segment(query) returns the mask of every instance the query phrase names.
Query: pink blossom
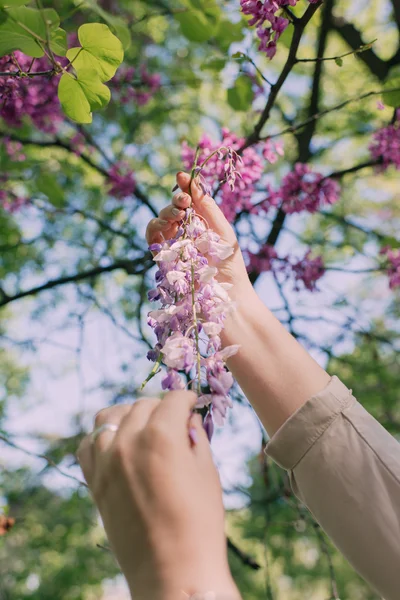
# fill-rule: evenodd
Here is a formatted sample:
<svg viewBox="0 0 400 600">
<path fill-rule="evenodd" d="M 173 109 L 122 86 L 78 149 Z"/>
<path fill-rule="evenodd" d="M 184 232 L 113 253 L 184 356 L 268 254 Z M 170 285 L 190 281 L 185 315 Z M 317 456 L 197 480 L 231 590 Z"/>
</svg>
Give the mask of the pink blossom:
<svg viewBox="0 0 400 600">
<path fill-rule="evenodd" d="M 254 147 L 249 147 L 244 150 L 241 156 L 242 162 L 235 167 L 239 175 L 234 183 L 234 189 L 230 188 L 229 182 L 219 183 L 225 180 L 225 174 L 224 165 L 220 160 L 217 154 L 209 160 L 202 171 L 206 184 L 211 185 L 216 184 L 219 189 L 218 198 L 220 202 L 220 206 L 227 219 L 232 222 L 238 213 L 244 210 L 253 211 L 254 207 L 252 200 L 255 189 L 255 184 L 260 180 L 263 170 L 263 160 Z M 222 142 L 214 142 L 208 135 L 204 134 L 199 142 L 200 152 L 197 164 L 202 164 L 204 160 L 222 145 L 237 150 L 243 145 L 244 139 L 238 137 L 227 129 L 222 128 Z M 183 141 L 182 150 L 182 159 L 186 169 L 190 170 L 194 161 L 195 150 Z"/>
<path fill-rule="evenodd" d="M 308 164 L 296 163 L 294 169 L 283 178 L 281 186 L 277 193 L 277 198 L 273 199 L 276 206 L 276 199 L 280 200 L 282 208 L 285 212 L 290 214 L 304 211 L 315 212 L 319 210 L 322 206 L 336 203 L 339 199 L 340 187 L 336 181 L 317 172 L 314 172 Z"/>
<path fill-rule="evenodd" d="M 131 66 L 124 66 L 120 67 L 111 82 L 111 86 L 113 93 L 117 100 L 124 104 L 128 104 L 131 100 L 140 106 L 145 106 L 159 89 L 161 84 L 161 78 L 159 74 L 150 74 L 143 64 L 139 69 Z"/>
<path fill-rule="evenodd" d="M 381 162 L 381 169 L 383 170 L 387 169 L 390 165 L 394 165 L 396 169 L 400 170 L 400 108 L 396 114 L 396 122 L 381 129 L 374 134 L 372 142 L 369 147 L 373 159 Z"/>
<path fill-rule="evenodd" d="M 59 75 L 53 74 L 48 76 L 22 77 L 15 76 L 7 77 L 0 77 L 0 116 L 9 127 L 21 127 L 26 119 L 31 120 L 34 126 L 47 133 L 55 133 L 63 117 L 57 94 Z M 15 51 L 14 55 L 22 72 L 35 72 L 52 71 L 52 66 L 46 57 L 35 59 L 32 67 L 32 58 L 25 55 L 19 51 Z M 0 72 L 18 72 L 18 67 L 10 56 L 2 56 L 0 60 Z"/>
<path fill-rule="evenodd" d="M 136 186 L 136 182 L 134 174 L 130 168 L 129 165 L 124 162 L 119 162 L 112 165 L 108 172 L 109 194 L 119 199 L 122 199 L 130 196 L 134 193 Z"/>
<path fill-rule="evenodd" d="M 303 283 L 305 288 L 310 291 L 314 291 L 317 289 L 316 282 L 324 275 L 325 271 L 324 263 L 322 257 L 318 256 L 314 258 L 310 258 L 311 254 L 311 250 L 308 250 L 303 258 L 297 262 L 296 262 L 291 265 L 296 281 Z M 294 288 L 298 291 L 300 289 L 297 284 Z"/>
<path fill-rule="evenodd" d="M 390 289 L 394 289 L 400 286 L 400 248 L 393 249 L 389 247 L 384 247 L 380 253 L 384 255 L 387 260 L 387 272 L 389 279 L 389 285 Z"/>
<path fill-rule="evenodd" d="M 259 50 L 266 52 L 267 56 L 272 59 L 276 53 L 277 41 L 289 24 L 289 20 L 283 16 L 285 14 L 282 9 L 286 6 L 296 6 L 298 0 L 240 0 L 241 12 L 252 17 L 249 21 L 249 26 L 257 26 L 257 34 L 260 40 Z M 310 3 L 314 3 L 318 0 L 309 0 Z"/>
<path fill-rule="evenodd" d="M 263 156 L 266 160 L 272 164 L 276 163 L 278 159 L 278 156 L 283 156 L 284 154 L 283 144 L 280 142 L 273 143 L 270 139 L 267 139 L 262 150 Z"/>
</svg>

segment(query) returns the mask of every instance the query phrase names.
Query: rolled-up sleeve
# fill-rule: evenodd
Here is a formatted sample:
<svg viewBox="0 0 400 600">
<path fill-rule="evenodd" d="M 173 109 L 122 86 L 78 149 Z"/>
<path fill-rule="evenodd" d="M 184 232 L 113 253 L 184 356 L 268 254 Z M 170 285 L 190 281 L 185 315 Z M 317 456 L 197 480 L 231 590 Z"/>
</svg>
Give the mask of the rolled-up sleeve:
<svg viewBox="0 0 400 600">
<path fill-rule="evenodd" d="M 357 401 L 350 390 L 336 377 L 332 377 L 327 387 L 309 400 L 290 417 L 271 439 L 267 445 L 266 452 L 275 462 L 288 471 L 294 493 L 307 507 L 338 548 L 363 578 L 367 581 L 387 600 L 400 600 L 400 443 L 385 430 Z"/>
</svg>

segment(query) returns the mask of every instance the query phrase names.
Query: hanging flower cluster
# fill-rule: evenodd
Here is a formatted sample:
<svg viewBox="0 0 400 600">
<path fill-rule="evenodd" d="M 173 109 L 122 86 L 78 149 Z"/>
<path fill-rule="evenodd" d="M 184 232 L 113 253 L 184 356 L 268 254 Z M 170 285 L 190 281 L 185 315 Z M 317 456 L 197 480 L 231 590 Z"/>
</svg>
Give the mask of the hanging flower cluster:
<svg viewBox="0 0 400 600">
<path fill-rule="evenodd" d="M 267 56 L 271 59 L 275 56 L 277 47 L 277 42 L 289 24 L 289 20 L 285 16 L 285 7 L 296 6 L 298 0 L 240 0 L 241 9 L 244 14 L 252 17 L 249 21 L 249 26 L 257 26 L 257 34 L 260 41 L 259 50 L 265 52 Z M 314 3 L 318 0 L 307 0 L 311 3 Z"/>
<path fill-rule="evenodd" d="M 239 346 L 233 345 L 221 349 L 221 334 L 226 316 L 233 308 L 228 292 L 231 284 L 219 283 L 216 278 L 218 271 L 215 265 L 231 256 L 234 250 L 202 221 L 192 208 L 188 208 L 175 237 L 161 244 L 152 244 L 149 249 L 155 254 L 154 259 L 158 267 L 156 274 L 157 287 L 149 292 L 149 300 L 161 302 L 161 308 L 149 312 L 148 324 L 153 328 L 157 338 L 156 346 L 148 354 L 148 358 L 157 362 L 147 381 L 157 370 L 162 361 L 168 369 L 162 381 L 162 386 L 164 390 L 184 389 L 185 383 L 179 371 L 186 373 L 190 385 L 198 394 L 197 408 L 209 407 L 203 423 L 211 440 L 214 422 L 222 426 L 228 407 L 233 406 L 228 395 L 234 380 L 225 365 L 227 359 L 238 351 Z M 233 187 L 238 178 L 237 165 L 240 159 L 232 149 L 224 147 L 216 151 L 217 158 L 223 162 L 226 182 Z M 203 166 L 192 168 L 192 177 L 195 183 L 203 187 L 205 183 L 202 174 Z"/>
<path fill-rule="evenodd" d="M 132 101 L 136 103 L 140 106 L 146 105 L 153 96 L 159 89 L 161 84 L 161 78 L 159 74 L 150 74 L 143 64 L 139 69 L 131 66 L 127 67 L 121 67 L 117 72 L 111 82 L 112 89 L 115 96 L 122 104 L 127 104 Z"/>
<path fill-rule="evenodd" d="M 0 116 L 9 127 L 21 127 L 26 117 L 30 118 L 35 127 L 46 133 L 55 133 L 63 118 L 57 94 L 59 76 L 53 74 L 49 76 L 21 77 L 16 75 L 5 77 L 0 77 Z M 52 67 L 46 57 L 34 59 L 25 55 L 19 51 L 15 51 L 14 57 L 4 56 L 0 58 L 0 72 L 17 73 L 21 70 L 30 73 L 51 71 Z"/>
<path fill-rule="evenodd" d="M 386 257 L 387 261 L 387 272 L 389 279 L 389 286 L 392 290 L 400 286 L 400 248 L 394 249 L 389 247 L 385 247 L 379 252 Z"/>
<path fill-rule="evenodd" d="M 216 143 L 204 133 L 198 145 L 200 149 L 199 162 L 209 159 L 202 172 L 204 178 L 209 186 L 218 184 L 220 207 L 229 221 L 233 222 L 237 214 L 244 210 L 253 213 L 257 211 L 253 203 L 255 185 L 261 178 L 263 171 L 263 158 L 262 154 L 265 150 L 264 158 L 270 162 L 275 162 L 278 156 L 283 154 L 283 147 L 279 144 L 272 145 L 271 141 L 267 141 L 264 146 L 259 147 L 260 155 L 254 147 L 245 148 L 241 155 L 241 161 L 237 167 L 238 179 L 234 182 L 236 186 L 232 187 L 231 182 L 225 178 L 227 166 L 221 162 L 216 151 L 221 146 L 221 142 Z M 222 132 L 222 145 L 237 150 L 243 145 L 244 139 L 238 137 L 227 129 L 223 127 Z M 190 169 L 194 159 L 195 150 L 184 141 L 182 148 L 182 159 L 186 169 Z"/>
<path fill-rule="evenodd" d="M 382 170 L 386 170 L 390 165 L 394 165 L 400 171 L 400 108 L 396 112 L 396 118 L 395 122 L 381 129 L 374 134 L 372 143 L 369 147 L 372 158 L 381 162 L 381 166 Z"/>
<path fill-rule="evenodd" d="M 109 186 L 108 190 L 109 194 L 119 199 L 123 199 L 130 196 L 134 193 L 136 186 L 136 182 L 134 174 L 128 164 L 122 161 L 113 164 L 108 173 L 108 182 Z"/>
<path fill-rule="evenodd" d="M 270 245 L 266 244 L 256 253 L 246 252 L 247 266 L 248 272 L 253 272 L 260 273 L 268 271 L 272 271 L 277 274 L 282 273 L 286 279 L 294 279 L 294 291 L 301 291 L 301 283 L 308 291 L 318 291 L 317 282 L 325 273 L 325 268 L 323 260 L 321 256 L 312 258 L 312 253 L 310 248 L 302 259 L 295 259 L 291 256 L 279 257 L 274 247 Z"/>
<path fill-rule="evenodd" d="M 318 211 L 322 206 L 334 204 L 338 201 L 340 193 L 340 186 L 335 180 L 313 171 L 308 164 L 300 163 L 296 163 L 293 170 L 286 175 L 282 180 L 281 186 L 276 192 L 269 187 L 267 199 L 259 204 L 260 208 L 267 210 L 271 207 L 280 206 L 284 212 L 291 214 L 306 211 L 312 213 Z"/>
</svg>

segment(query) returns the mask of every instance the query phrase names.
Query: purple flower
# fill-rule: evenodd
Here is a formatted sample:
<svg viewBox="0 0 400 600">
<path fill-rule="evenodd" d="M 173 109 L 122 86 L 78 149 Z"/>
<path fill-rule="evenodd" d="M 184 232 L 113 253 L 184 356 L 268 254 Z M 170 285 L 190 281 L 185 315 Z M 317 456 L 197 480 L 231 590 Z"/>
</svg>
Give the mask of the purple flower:
<svg viewBox="0 0 400 600">
<path fill-rule="evenodd" d="M 244 138 L 239 138 L 227 129 L 222 128 L 222 141 L 216 143 L 208 135 L 203 135 L 199 142 L 200 153 L 198 159 L 198 164 L 202 164 L 210 155 L 221 147 L 232 149 L 231 157 L 227 156 L 226 150 L 222 153 L 226 160 L 221 160 L 216 154 L 207 162 L 199 175 L 208 186 L 215 184 L 220 190 L 219 194 L 220 206 L 227 219 L 232 222 L 238 213 L 244 210 L 252 211 L 254 206 L 252 202 L 256 184 L 261 178 L 263 171 L 263 162 L 262 157 L 254 147 L 247 147 L 240 156 L 235 153 L 244 144 Z M 182 158 L 185 168 L 191 170 L 195 154 L 195 152 L 185 141 L 182 146 Z M 231 165 L 225 171 L 225 165 L 231 161 Z M 211 190 L 207 190 L 207 194 L 211 194 Z"/>
<path fill-rule="evenodd" d="M 233 251 L 232 247 L 222 241 L 216 233 L 208 230 L 203 222 L 192 209 L 187 209 L 181 225 L 182 230 L 179 236 L 163 243 L 151 247 L 156 254 L 154 260 L 158 266 L 156 277 L 156 287 L 149 292 L 149 299 L 160 301 L 161 307 L 148 313 L 148 323 L 153 328 L 157 338 L 155 349 L 147 354 L 149 358 L 157 359 L 162 354 L 162 361 L 169 368 L 162 382 L 163 389 L 184 389 L 184 383 L 178 371 L 184 371 L 190 375 L 194 389 L 201 390 L 204 381 L 211 391 L 209 401 L 206 395 L 200 394 L 199 402 L 205 401 L 211 404 L 217 424 L 222 424 L 227 408 L 232 405 L 228 395 L 233 382 L 232 376 L 225 368 L 225 361 L 238 350 L 238 346 L 230 346 L 221 350 L 221 334 L 226 316 L 233 306 L 228 293 L 230 284 L 217 282 L 218 269 L 208 264 L 208 257 L 224 259 L 231 255 Z M 202 356 L 201 348 L 206 348 L 206 356 Z M 208 418 L 210 430 L 212 423 L 211 414 Z"/>
<path fill-rule="evenodd" d="M 321 256 L 310 258 L 311 254 L 311 250 L 308 250 L 303 258 L 291 265 L 295 278 L 297 282 L 302 282 L 307 290 L 312 291 L 317 291 L 316 282 L 325 274 L 325 269 L 323 260 Z M 295 290 L 299 290 L 298 286 L 295 286 Z"/>
<path fill-rule="evenodd" d="M 36 76 L 31 78 L 14 76 L 8 77 L 0 77 L 0 116 L 9 127 L 21 127 L 26 119 L 30 120 L 36 128 L 46 133 L 56 133 L 64 117 L 63 116 L 57 94 L 59 74 L 53 74 L 46 76 Z M 0 72 L 17 72 L 18 68 L 10 56 L 2 56 L 0 60 Z M 52 70 L 52 66 L 46 57 L 36 59 L 30 72 L 44 72 Z M 26 72 L 31 68 L 32 59 L 19 51 L 15 51 L 14 55 L 22 71 Z M 61 62 L 66 59 L 60 59 Z"/>
<path fill-rule="evenodd" d="M 165 390 L 171 390 L 169 391 L 183 389 L 185 388 L 185 384 L 181 377 L 176 371 L 172 369 L 168 369 L 167 373 L 162 380 L 162 389 Z"/>
<path fill-rule="evenodd" d="M 389 279 L 389 285 L 390 289 L 394 289 L 400 286 L 400 248 L 394 249 L 388 247 L 384 247 L 380 253 L 386 257 L 387 261 L 387 272 Z"/>
<path fill-rule="evenodd" d="M 208 412 L 203 422 L 203 426 L 206 432 L 209 442 L 211 442 L 214 430 L 214 426 L 212 416 L 210 412 Z"/>
<path fill-rule="evenodd" d="M 338 201 L 340 192 L 340 186 L 335 180 L 325 177 L 321 174 L 313 171 L 309 165 L 301 163 L 296 163 L 293 171 L 289 173 L 283 178 L 281 186 L 277 193 L 278 198 L 284 211 L 289 214 L 307 211 L 312 213 L 318 211 L 320 207 L 329 204 L 333 204 Z M 274 201 L 276 204 L 276 197 Z"/>
<path fill-rule="evenodd" d="M 372 158 L 378 161 L 381 161 L 380 170 L 386 170 L 390 165 L 394 165 L 396 169 L 400 170 L 400 109 L 398 109 L 396 115 L 396 122 L 381 129 L 374 134 L 372 143 L 370 144 L 369 148 Z"/>
<path fill-rule="evenodd" d="M 130 196 L 134 193 L 136 186 L 136 181 L 133 173 L 129 166 L 124 162 L 119 162 L 114 164 L 113 164 L 108 173 L 109 194 L 119 199 L 122 199 Z"/>
</svg>

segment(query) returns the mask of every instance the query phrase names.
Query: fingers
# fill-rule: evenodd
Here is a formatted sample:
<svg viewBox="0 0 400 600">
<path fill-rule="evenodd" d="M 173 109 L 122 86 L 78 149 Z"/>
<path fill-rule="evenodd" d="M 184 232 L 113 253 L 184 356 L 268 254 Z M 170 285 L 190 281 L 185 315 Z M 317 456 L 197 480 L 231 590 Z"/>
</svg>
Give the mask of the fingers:
<svg viewBox="0 0 400 600">
<path fill-rule="evenodd" d="M 173 222 L 176 221 L 176 222 L 180 221 L 184 218 L 185 214 L 185 211 L 173 205 L 169 205 L 160 211 L 159 215 L 159 219 Z"/>
<path fill-rule="evenodd" d="M 188 193 L 190 188 L 191 195 L 193 200 L 193 205 L 197 213 L 201 215 L 207 222 L 210 228 L 220 235 L 222 239 L 232 245 L 236 242 L 236 236 L 232 228 L 222 212 L 211 196 L 203 193 L 202 189 L 198 186 L 194 180 L 190 183 L 190 175 L 184 172 L 178 172 L 176 179 L 178 184 L 182 191 Z"/>
<path fill-rule="evenodd" d="M 87 483 L 90 485 L 94 468 L 93 446 L 91 441 L 90 436 L 85 436 L 81 442 L 76 453 L 76 455 L 78 462 L 81 467 L 84 476 Z"/>
<path fill-rule="evenodd" d="M 185 439 L 188 439 L 188 422 L 194 407 L 197 401 L 197 395 L 193 392 L 185 390 L 178 390 L 167 393 L 163 399 L 156 408 L 149 419 L 148 425 L 172 432 L 172 438 L 185 436 Z"/>
<path fill-rule="evenodd" d="M 159 398 L 146 398 L 142 398 L 134 403 L 129 414 L 121 425 L 117 435 L 121 436 L 132 437 L 141 431 L 145 428 L 152 414 L 161 402 Z"/>
<path fill-rule="evenodd" d="M 124 419 L 132 410 L 132 405 L 126 404 L 121 404 L 103 409 L 96 414 L 94 424 L 94 430 L 105 424 L 112 424 L 120 427 Z M 93 443 L 94 450 L 99 453 L 107 451 L 115 438 L 117 432 L 104 430 L 99 434 Z"/>
<path fill-rule="evenodd" d="M 163 235 L 167 230 L 171 228 L 171 223 L 166 220 L 161 220 L 157 218 L 152 218 L 147 226 L 146 233 L 146 239 L 149 245 L 155 243 L 162 243 L 164 239 Z"/>
<path fill-rule="evenodd" d="M 175 195 L 173 198 L 173 204 L 170 205 L 161 210 L 158 218 L 155 218 L 150 221 L 147 227 L 146 234 L 146 239 L 149 245 L 156 243 L 162 243 L 165 239 L 169 239 L 175 235 L 178 228 L 178 223 L 185 217 L 185 210 L 191 203 L 190 195 L 181 193 Z"/>
</svg>

